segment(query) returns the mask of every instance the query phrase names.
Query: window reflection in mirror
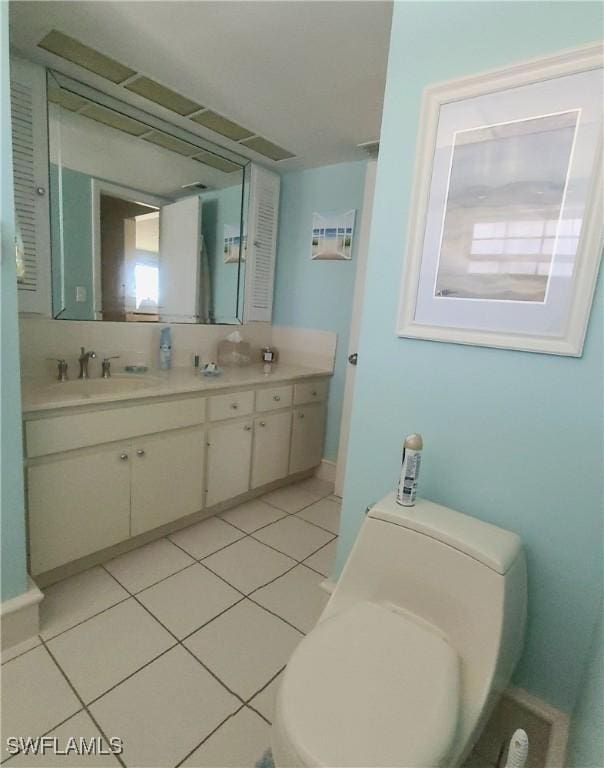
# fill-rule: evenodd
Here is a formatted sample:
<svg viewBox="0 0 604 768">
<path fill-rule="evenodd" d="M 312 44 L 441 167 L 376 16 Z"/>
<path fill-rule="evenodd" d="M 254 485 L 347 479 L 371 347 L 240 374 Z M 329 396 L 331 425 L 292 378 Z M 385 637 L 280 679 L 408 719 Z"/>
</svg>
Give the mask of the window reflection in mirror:
<svg viewBox="0 0 604 768">
<path fill-rule="evenodd" d="M 137 322 L 167 322 L 236 323 L 241 316 L 245 266 L 245 216 L 247 212 L 245 160 L 192 134 L 173 127 L 125 104 L 102 97 L 102 105 L 93 101 L 94 92 L 86 86 L 78 85 L 49 73 L 48 83 L 50 155 L 53 313 L 56 318 Z"/>
</svg>

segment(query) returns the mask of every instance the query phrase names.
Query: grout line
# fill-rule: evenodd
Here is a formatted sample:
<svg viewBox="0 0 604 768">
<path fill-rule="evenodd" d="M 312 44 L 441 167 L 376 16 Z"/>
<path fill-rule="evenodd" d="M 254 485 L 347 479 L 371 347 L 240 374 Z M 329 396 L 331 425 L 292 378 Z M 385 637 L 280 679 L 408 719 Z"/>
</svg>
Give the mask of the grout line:
<svg viewBox="0 0 604 768">
<path fill-rule="evenodd" d="M 252 700 L 262 692 L 283 672 L 287 665 L 283 665 L 267 682 L 246 700 L 246 705 L 249 705 Z"/>
<path fill-rule="evenodd" d="M 100 724 L 90 711 L 88 706 L 84 701 L 80 694 L 63 669 L 51 651 L 42 639 L 42 644 L 56 666 L 80 703 L 108 745 L 110 743 L 109 739 Z M 114 753 L 114 756 L 119 763 L 123 768 L 127 767 L 120 755 Z"/>
<path fill-rule="evenodd" d="M 208 740 L 225 724 L 232 718 L 244 709 L 246 705 L 242 705 L 236 710 L 230 714 L 223 720 L 191 750 L 175 765 L 175 768 L 179 768 L 188 758 Z"/>
<path fill-rule="evenodd" d="M 263 720 L 270 726 L 272 726 L 272 724 L 270 720 L 258 710 L 253 707 L 252 705 L 246 703 L 246 707 L 257 715 Z"/>
<path fill-rule="evenodd" d="M 233 603 L 229 605 L 217 614 L 207 621 L 197 627 L 190 632 L 186 635 L 181 638 L 180 641 L 182 643 L 189 639 L 195 634 L 206 627 L 231 609 L 245 600 L 246 596 L 242 596 Z"/>
<path fill-rule="evenodd" d="M 73 629 L 100 615 L 113 608 L 129 600 L 131 596 L 129 592 L 127 596 L 107 607 L 66 628 L 49 637 L 43 638 L 44 642 L 49 642 L 59 637 Z M 42 634 L 40 633 L 40 638 L 42 638 Z"/>
<path fill-rule="evenodd" d="M 85 707 L 81 707 L 81 708 L 58 723 L 47 730 L 38 737 L 41 738 L 49 734 L 55 730 L 59 728 L 71 719 L 82 713 L 86 713 Z M 18 753 L 9 756 L 0 761 L 0 764 L 4 765 L 8 763 L 21 755 L 23 753 Z"/>
<path fill-rule="evenodd" d="M 32 647 L 5 661 L 1 662 L 1 666 L 3 667 L 19 658 L 20 658 L 30 652 L 39 648 L 42 642 L 41 638 L 39 634 L 35 636 L 38 637 L 39 643 Z M 5 761 L 0 761 L 1 763 Z"/>
</svg>

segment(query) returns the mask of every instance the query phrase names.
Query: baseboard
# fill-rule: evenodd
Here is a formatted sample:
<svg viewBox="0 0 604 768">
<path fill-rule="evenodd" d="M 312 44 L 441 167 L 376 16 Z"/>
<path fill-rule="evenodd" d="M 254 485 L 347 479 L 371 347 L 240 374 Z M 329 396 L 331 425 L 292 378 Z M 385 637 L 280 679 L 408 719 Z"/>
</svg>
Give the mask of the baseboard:
<svg viewBox="0 0 604 768">
<path fill-rule="evenodd" d="M 335 591 L 336 583 L 330 577 L 321 582 L 319 586 L 325 591 L 331 595 Z"/>
<path fill-rule="evenodd" d="M 566 757 L 568 742 L 570 718 L 569 714 L 552 706 L 543 700 L 521 688 L 510 687 L 504 692 L 505 696 L 543 720 L 549 723 L 551 728 L 549 742 L 544 764 L 546 768 L 563 768 L 566 764 Z"/>
<path fill-rule="evenodd" d="M 336 472 L 336 462 L 322 458 L 321 462 L 316 471 L 315 474 L 318 478 L 331 482 L 335 482 Z"/>
<path fill-rule="evenodd" d="M 32 579 L 28 577 L 29 589 L 24 593 L 1 603 L 0 607 L 1 629 L 1 638 L 0 643 L 2 651 L 36 636 L 39 631 L 39 603 L 43 598 L 43 594 Z"/>
</svg>

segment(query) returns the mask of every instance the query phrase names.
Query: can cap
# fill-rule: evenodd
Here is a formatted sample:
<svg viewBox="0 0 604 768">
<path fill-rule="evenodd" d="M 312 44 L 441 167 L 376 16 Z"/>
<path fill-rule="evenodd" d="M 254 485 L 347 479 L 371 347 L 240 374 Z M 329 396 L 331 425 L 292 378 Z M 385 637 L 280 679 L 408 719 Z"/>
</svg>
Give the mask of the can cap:
<svg viewBox="0 0 604 768">
<path fill-rule="evenodd" d="M 423 441 L 422 436 L 418 433 L 414 433 L 407 436 L 404 441 L 403 447 L 412 450 L 422 450 L 423 446 Z"/>
</svg>

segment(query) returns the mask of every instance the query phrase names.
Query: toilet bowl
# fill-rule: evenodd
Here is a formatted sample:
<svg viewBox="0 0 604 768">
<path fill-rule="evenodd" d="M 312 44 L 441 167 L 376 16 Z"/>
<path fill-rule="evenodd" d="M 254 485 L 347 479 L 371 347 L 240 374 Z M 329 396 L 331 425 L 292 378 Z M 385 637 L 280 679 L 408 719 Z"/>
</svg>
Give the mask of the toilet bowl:
<svg viewBox="0 0 604 768">
<path fill-rule="evenodd" d="M 425 768 L 458 766 L 472 748 L 501 691 L 507 685 L 522 648 L 526 611 L 526 566 L 521 541 L 517 535 L 429 501 L 419 499 L 414 507 L 400 507 L 393 493 L 370 509 L 337 585 L 317 625 L 298 646 L 290 659 L 277 694 L 271 740 L 276 768 L 322 766 L 333 768 Z"/>
</svg>

